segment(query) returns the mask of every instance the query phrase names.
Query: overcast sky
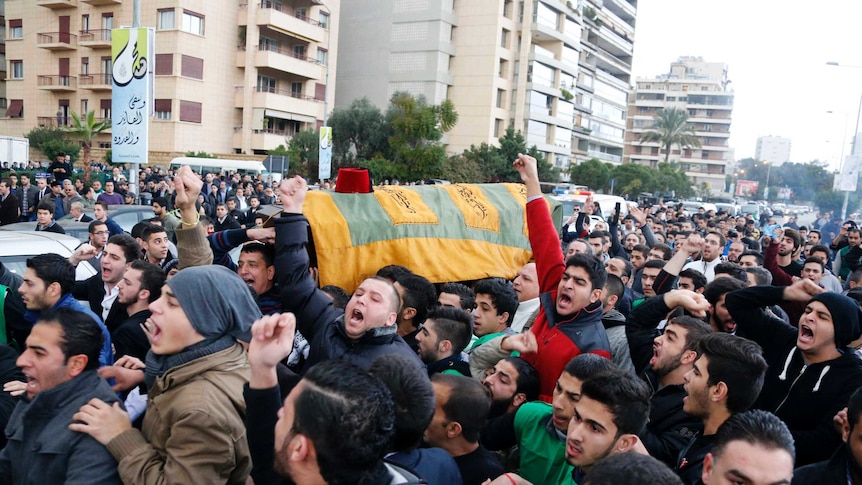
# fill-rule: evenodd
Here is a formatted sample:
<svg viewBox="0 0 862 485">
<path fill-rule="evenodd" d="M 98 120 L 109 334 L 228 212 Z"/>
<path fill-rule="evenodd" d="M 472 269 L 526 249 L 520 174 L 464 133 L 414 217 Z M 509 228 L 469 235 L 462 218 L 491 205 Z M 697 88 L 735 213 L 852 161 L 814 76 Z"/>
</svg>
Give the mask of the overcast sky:
<svg viewBox="0 0 862 485">
<path fill-rule="evenodd" d="M 735 96 L 730 142 L 737 160 L 754 156 L 756 138 L 768 135 L 780 136 L 792 139 L 791 162 L 828 161 L 832 168 L 838 167 L 844 141 L 845 155 L 849 155 L 862 88 L 862 0 L 822 0 L 818 2 L 792 2 L 783 0 L 639 0 L 638 4 L 633 67 L 633 78 L 651 77 L 668 72 L 670 63 L 681 56 L 701 56 L 705 61 L 726 63 Z M 860 68 L 826 66 L 828 60 Z"/>
</svg>

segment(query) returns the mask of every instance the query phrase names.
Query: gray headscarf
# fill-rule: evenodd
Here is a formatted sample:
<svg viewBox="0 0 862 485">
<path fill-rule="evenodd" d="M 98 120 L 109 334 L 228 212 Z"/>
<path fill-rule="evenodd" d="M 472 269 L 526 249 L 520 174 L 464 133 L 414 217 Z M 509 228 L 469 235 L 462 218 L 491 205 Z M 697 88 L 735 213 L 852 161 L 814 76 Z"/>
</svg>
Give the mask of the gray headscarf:
<svg viewBox="0 0 862 485">
<path fill-rule="evenodd" d="M 229 348 L 236 344 L 236 340 L 250 341 L 250 332 L 251 324 L 262 316 L 249 288 L 237 274 L 220 265 L 210 265 L 185 268 L 166 283 L 172 291 L 194 329 L 205 339 L 173 355 L 157 355 L 150 351 L 146 357 L 145 382 L 150 389 L 156 378 L 173 368 L 203 357 Z"/>
</svg>

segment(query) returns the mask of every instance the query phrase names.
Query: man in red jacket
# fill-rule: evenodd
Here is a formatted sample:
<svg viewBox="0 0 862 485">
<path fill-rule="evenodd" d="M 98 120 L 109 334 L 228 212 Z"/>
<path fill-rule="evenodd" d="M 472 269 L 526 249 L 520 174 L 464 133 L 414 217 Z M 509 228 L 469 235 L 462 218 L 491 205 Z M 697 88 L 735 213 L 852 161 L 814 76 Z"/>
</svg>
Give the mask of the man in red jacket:
<svg viewBox="0 0 862 485">
<path fill-rule="evenodd" d="M 519 158 L 513 164 L 526 186 L 527 204 L 527 221 L 530 241 L 536 263 L 541 292 L 539 313 L 530 332 L 506 337 L 500 343 L 502 350 L 521 352 L 523 358 L 537 369 L 540 379 L 540 400 L 551 402 L 557 378 L 571 359 L 583 353 L 594 353 L 610 359 L 610 345 L 604 328 L 601 322 L 602 310 L 601 295 L 607 276 L 603 263 L 595 257 L 583 254 L 576 254 L 564 262 L 558 235 L 540 189 L 536 159 L 519 153 Z"/>
</svg>

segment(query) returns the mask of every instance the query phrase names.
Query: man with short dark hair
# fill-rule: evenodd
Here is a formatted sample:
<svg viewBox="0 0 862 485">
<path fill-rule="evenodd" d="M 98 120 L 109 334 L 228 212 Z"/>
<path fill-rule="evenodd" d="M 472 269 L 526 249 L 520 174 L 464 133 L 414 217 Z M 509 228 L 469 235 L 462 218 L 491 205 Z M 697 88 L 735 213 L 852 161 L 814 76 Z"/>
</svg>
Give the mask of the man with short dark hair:
<svg viewBox="0 0 862 485">
<path fill-rule="evenodd" d="M 126 234 L 111 237 L 103 250 L 104 254 L 100 259 L 101 272 L 83 281 L 76 282 L 72 293 L 79 300 L 88 302 L 91 310 L 101 317 L 109 331 L 113 332 L 127 317 L 126 306 L 117 300 L 119 289 L 118 285 L 130 263 L 138 258 L 140 247 L 135 240 Z M 82 244 L 69 259 L 72 264 L 87 259 L 95 254 L 95 248 L 87 244 Z"/>
<path fill-rule="evenodd" d="M 117 472 L 117 463 L 105 447 L 87 435 L 72 431 L 67 427 L 80 407 L 95 397 L 115 406 L 118 399 L 107 383 L 98 375 L 99 357 L 103 342 L 102 331 L 90 315 L 66 307 L 43 312 L 27 339 L 27 347 L 17 361 L 27 379 L 26 398 L 18 402 L 7 426 L 8 445 L 0 452 L 0 475 L 9 483 L 65 483 L 118 484 L 122 483 Z"/>
<path fill-rule="evenodd" d="M 73 171 L 70 163 L 67 161 L 65 153 L 60 153 L 56 154 L 56 159 L 48 168 L 48 172 L 52 175 L 55 180 L 62 181 L 71 177 Z"/>
<path fill-rule="evenodd" d="M 538 399 L 539 381 L 537 372 L 530 364 L 518 357 L 508 357 L 502 359 L 489 369 L 481 381 L 489 393 L 492 400 L 488 419 L 493 419 L 508 413 L 516 411 L 520 405 Z"/>
<path fill-rule="evenodd" d="M 629 353 L 629 347 L 626 336 L 626 317 L 615 307 L 625 292 L 625 286 L 620 278 L 613 274 L 608 274 L 607 279 L 602 291 L 602 302 L 603 306 L 602 323 L 608 337 L 611 351 L 611 361 L 617 364 L 620 368 L 634 372 L 634 368 Z"/>
<path fill-rule="evenodd" d="M 460 283 L 445 283 L 440 288 L 437 300 L 438 305 L 447 306 L 460 308 L 468 312 L 472 312 L 475 307 L 475 294 L 472 289 L 467 286 Z"/>
<path fill-rule="evenodd" d="M 612 485 L 642 483 L 669 485 L 683 485 L 679 477 L 664 464 L 654 458 L 636 453 L 619 453 L 607 457 L 596 463 L 592 468 L 583 485 Z"/>
<path fill-rule="evenodd" d="M 401 305 L 396 323 L 398 335 L 415 351 L 419 351 L 416 339 L 420 327 L 424 322 L 430 309 L 436 305 L 436 291 L 432 283 L 427 279 L 419 275 L 409 273 L 401 276 L 393 283 L 401 299 Z"/>
<path fill-rule="evenodd" d="M 163 267 L 175 257 L 169 252 L 169 242 L 167 232 L 164 227 L 154 224 L 150 224 L 144 227 L 141 236 L 141 247 L 145 252 L 144 259 L 151 263 Z"/>
<path fill-rule="evenodd" d="M 419 356 L 426 365 L 429 377 L 439 373 L 471 376 L 470 365 L 461 358 L 461 353 L 469 343 L 472 335 L 472 322 L 469 314 L 458 308 L 440 306 L 431 310 L 425 320 L 421 325 L 416 336 Z"/>
<path fill-rule="evenodd" d="M 233 216 L 229 214 L 227 206 L 225 203 L 218 203 L 216 207 L 216 219 L 214 222 L 214 228 L 216 232 L 231 229 L 240 229 L 241 225 Z"/>
<path fill-rule="evenodd" d="M 174 234 L 180 223 L 179 219 L 169 212 L 169 202 L 167 198 L 163 197 L 155 197 L 152 201 L 152 206 L 155 217 L 158 217 L 167 233 L 169 239 L 173 241 L 175 238 Z"/>
<path fill-rule="evenodd" d="M 709 323 L 714 332 L 718 332 L 735 333 L 737 328 L 737 322 L 734 316 L 728 311 L 725 300 L 728 293 L 747 287 L 748 285 L 734 278 L 719 278 L 706 286 L 704 290 L 703 294 L 709 304 Z"/>
<path fill-rule="evenodd" d="M 697 484 L 702 475 L 703 460 L 712 447 L 716 431 L 733 414 L 748 410 L 754 402 L 762 387 L 767 366 L 760 347 L 752 341 L 726 333 L 713 333 L 703 337 L 697 344 L 698 357 L 691 369 L 684 375 L 686 397 L 683 403 L 683 411 L 701 420 L 703 428 L 697 435 L 692 437 L 676 458 L 675 469 L 686 484 Z"/>
<path fill-rule="evenodd" d="M 793 439 L 786 425 L 774 415 L 764 411 L 754 410 L 737 414 L 727 420 L 718 430 L 712 450 L 705 458 L 701 480 L 706 485 L 720 485 L 730 480 L 747 480 L 743 483 L 760 484 L 788 484 L 793 476 L 793 466 L 795 454 Z"/>
<path fill-rule="evenodd" d="M 775 230 L 772 238 L 767 238 L 763 266 L 773 274 L 773 281 L 776 286 L 786 286 L 792 283 L 792 277 L 800 277 L 802 266 L 799 262 L 793 260 L 793 255 L 801 245 L 802 241 L 798 231 L 788 228 Z"/>
<path fill-rule="evenodd" d="M 150 316 L 149 304 L 155 302 L 161 294 L 161 289 L 165 281 L 165 274 L 157 265 L 138 259 L 133 259 L 130 263 L 118 284 L 119 292 L 117 299 L 118 303 L 125 306 L 128 318 L 118 325 L 112 332 L 112 338 L 115 348 L 115 355 L 119 357 L 128 355 L 144 361 L 150 348 L 149 340 L 142 327 Z"/>
<path fill-rule="evenodd" d="M 97 202 L 103 202 L 109 205 L 124 205 L 124 198 L 121 194 L 114 192 L 114 182 L 111 180 L 107 180 L 104 184 L 105 192 L 97 196 Z"/>
<path fill-rule="evenodd" d="M 473 332 L 477 339 L 466 352 L 471 353 L 486 344 L 495 344 L 502 341 L 502 337 L 514 335 L 514 331 L 510 327 L 519 304 L 517 295 L 508 282 L 500 278 L 488 278 L 478 282 L 474 287 L 476 306 L 472 313 L 473 319 Z"/>
<path fill-rule="evenodd" d="M 123 229 L 115 222 L 112 218 L 108 217 L 108 204 L 103 201 L 96 201 L 93 207 L 94 215 L 94 220 L 105 223 L 111 236 L 124 233 Z"/>
<path fill-rule="evenodd" d="M 763 256 L 759 252 L 751 250 L 745 250 L 739 257 L 739 263 L 743 268 L 756 267 L 762 267 L 763 263 Z"/>
<path fill-rule="evenodd" d="M 72 290 L 75 285 L 75 269 L 67 259 L 52 252 L 28 258 L 22 284 L 18 290 L 28 311 L 24 315 L 25 320 L 33 324 L 40 320 L 42 312 L 64 308 L 68 308 L 85 313 L 101 328 L 104 339 L 99 359 L 100 365 L 105 366 L 113 364 L 113 357 L 109 332 L 95 312 L 78 302 L 72 294 Z"/>
<path fill-rule="evenodd" d="M 527 329 L 531 328 L 538 313 L 540 302 L 539 303 L 540 289 L 535 262 L 530 262 L 523 265 L 512 282 L 512 287 L 518 298 L 518 308 L 514 315 L 511 327 L 515 333 L 520 333 Z"/>
<path fill-rule="evenodd" d="M 572 478 L 575 483 L 584 483 L 592 467 L 603 459 L 614 454 L 631 452 L 641 445 L 639 436 L 649 420 L 650 394 L 646 385 L 636 377 L 618 369 L 611 369 L 600 373 L 584 381 L 581 390 L 580 398 L 574 404 L 573 415 L 568 426 L 566 442 L 566 461 L 575 467 L 572 472 Z"/>
<path fill-rule="evenodd" d="M 65 234 L 65 230 L 55 222 L 54 217 L 56 206 L 51 200 L 46 199 L 39 203 L 36 209 L 36 217 L 37 225 L 35 228 L 36 231 L 41 231 L 52 232 L 61 234 Z"/>
<path fill-rule="evenodd" d="M 726 239 L 724 235 L 717 231 L 710 231 L 704 236 L 704 240 L 701 251 L 701 259 L 697 261 L 693 261 L 685 265 L 682 269 L 694 269 L 704 274 L 707 278 L 707 282 L 711 282 L 715 277 L 715 266 L 721 262 L 721 257 L 726 243 Z"/>
<path fill-rule="evenodd" d="M 479 443 L 480 432 L 488 415 L 490 404 L 487 394 L 479 382 L 471 378 L 459 375 L 435 374 L 432 378 L 436 399 L 435 413 L 424 435 L 424 441 L 433 446 L 443 448 L 456 460 L 464 485 L 480 485 L 486 480 L 495 478 L 505 472 L 503 468 L 492 453 Z"/>
</svg>

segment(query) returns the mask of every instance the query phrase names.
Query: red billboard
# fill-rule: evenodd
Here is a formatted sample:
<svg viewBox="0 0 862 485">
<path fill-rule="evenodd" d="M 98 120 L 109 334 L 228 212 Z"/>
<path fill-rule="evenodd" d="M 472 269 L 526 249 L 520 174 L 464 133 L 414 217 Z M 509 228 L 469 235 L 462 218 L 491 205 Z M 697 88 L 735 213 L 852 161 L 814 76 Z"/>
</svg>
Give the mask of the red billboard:
<svg viewBox="0 0 862 485">
<path fill-rule="evenodd" d="M 736 187 L 735 195 L 739 197 L 755 197 L 757 193 L 758 189 L 759 181 L 738 180 Z"/>
</svg>

